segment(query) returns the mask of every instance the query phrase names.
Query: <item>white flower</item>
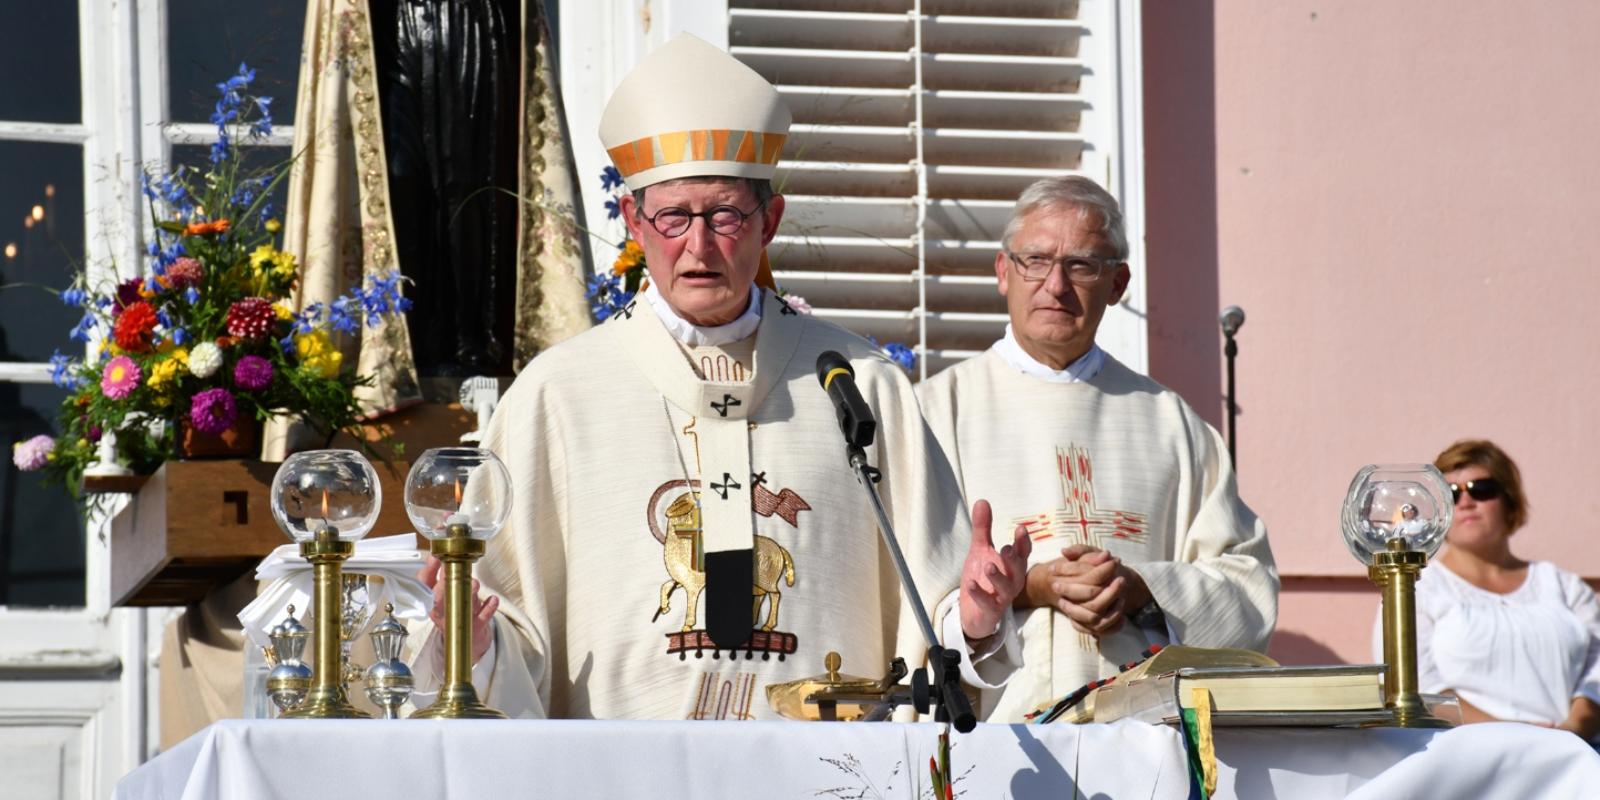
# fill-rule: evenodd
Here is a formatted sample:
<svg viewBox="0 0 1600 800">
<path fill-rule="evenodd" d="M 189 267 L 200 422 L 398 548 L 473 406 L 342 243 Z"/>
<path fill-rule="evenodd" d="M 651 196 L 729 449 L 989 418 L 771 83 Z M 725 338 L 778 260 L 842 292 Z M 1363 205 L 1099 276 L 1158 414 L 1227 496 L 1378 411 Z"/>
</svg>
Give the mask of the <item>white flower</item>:
<svg viewBox="0 0 1600 800">
<path fill-rule="evenodd" d="M 794 294 L 788 294 L 783 297 L 784 301 L 792 308 L 797 311 L 804 314 L 813 314 L 812 306 L 808 303 L 804 297 Z"/>
<path fill-rule="evenodd" d="M 203 342 L 194 346 L 189 352 L 188 361 L 189 370 L 195 377 L 203 379 L 210 377 L 222 366 L 223 358 L 221 350 L 214 344 L 210 342 Z"/>
</svg>

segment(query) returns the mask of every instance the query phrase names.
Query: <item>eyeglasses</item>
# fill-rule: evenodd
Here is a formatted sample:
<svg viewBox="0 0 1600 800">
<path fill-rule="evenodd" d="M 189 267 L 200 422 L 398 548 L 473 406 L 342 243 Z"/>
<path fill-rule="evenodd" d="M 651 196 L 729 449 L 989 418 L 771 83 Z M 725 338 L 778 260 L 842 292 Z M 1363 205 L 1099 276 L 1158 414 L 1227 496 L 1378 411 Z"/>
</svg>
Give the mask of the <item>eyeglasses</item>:
<svg viewBox="0 0 1600 800">
<path fill-rule="evenodd" d="M 1468 481 L 1463 484 L 1449 483 L 1453 503 L 1459 503 L 1463 490 L 1474 500 L 1480 502 L 1486 502 L 1503 496 L 1505 490 L 1501 483 L 1491 477 Z"/>
<path fill-rule="evenodd" d="M 659 210 L 654 216 L 645 217 L 658 233 L 668 238 L 676 238 L 686 233 L 696 217 L 703 218 L 710 229 L 719 235 L 732 236 L 740 231 L 748 218 L 761 211 L 767 202 L 762 201 L 749 212 L 745 212 L 732 205 L 720 205 L 696 214 L 682 207 L 671 207 Z"/>
<path fill-rule="evenodd" d="M 1073 283 L 1083 285 L 1093 284 L 1102 278 L 1109 268 L 1120 263 L 1121 259 L 1113 257 L 1107 258 L 1084 256 L 1073 256 L 1058 260 L 1044 255 L 1037 254 L 1022 256 L 1005 249 L 1006 254 L 1016 267 L 1018 272 L 1025 280 L 1038 281 L 1046 279 L 1057 264 L 1062 266 L 1068 279 Z"/>
</svg>

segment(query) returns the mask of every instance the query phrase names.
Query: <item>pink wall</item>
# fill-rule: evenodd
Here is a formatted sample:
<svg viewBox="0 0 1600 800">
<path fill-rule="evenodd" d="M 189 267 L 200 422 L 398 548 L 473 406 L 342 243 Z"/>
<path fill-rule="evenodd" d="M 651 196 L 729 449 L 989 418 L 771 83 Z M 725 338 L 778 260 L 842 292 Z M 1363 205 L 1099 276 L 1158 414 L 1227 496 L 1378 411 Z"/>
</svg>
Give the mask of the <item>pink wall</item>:
<svg viewBox="0 0 1600 800">
<path fill-rule="evenodd" d="M 1590 543 L 1600 511 L 1596 397 L 1600 397 L 1600 338 L 1594 327 L 1600 270 L 1600 103 L 1592 86 L 1600 64 L 1592 33 L 1600 28 L 1600 4 L 1361 0 L 1334 1 L 1144 3 L 1151 369 L 1154 377 L 1182 392 L 1214 425 L 1222 416 L 1217 308 L 1235 302 L 1249 313 L 1239 337 L 1240 472 L 1243 495 L 1267 521 L 1286 586 L 1275 653 L 1294 660 L 1366 660 L 1375 595 L 1338 537 L 1337 510 L 1352 473 L 1366 462 L 1428 460 L 1456 437 L 1481 436 L 1499 441 L 1523 468 L 1533 515 L 1513 546 L 1524 557 L 1553 560 L 1590 578 L 1600 576 L 1600 548 Z"/>
</svg>

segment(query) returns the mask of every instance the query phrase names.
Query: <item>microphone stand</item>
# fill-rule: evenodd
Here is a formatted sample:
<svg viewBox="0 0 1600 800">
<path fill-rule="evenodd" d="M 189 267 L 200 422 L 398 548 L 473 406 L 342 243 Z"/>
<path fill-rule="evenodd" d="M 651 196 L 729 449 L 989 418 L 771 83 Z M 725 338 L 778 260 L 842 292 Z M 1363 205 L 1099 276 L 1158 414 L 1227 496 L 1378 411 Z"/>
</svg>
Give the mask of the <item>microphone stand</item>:
<svg viewBox="0 0 1600 800">
<path fill-rule="evenodd" d="M 864 449 L 854 442 L 846 445 L 848 461 L 868 495 L 879 525 L 880 533 L 895 565 L 901 586 L 928 647 L 928 671 L 919 670 L 913 673 L 912 703 L 919 713 L 925 713 L 935 705 L 935 721 L 950 722 L 959 733 L 968 733 L 975 727 L 976 719 L 968 697 L 960 687 L 960 653 L 941 646 L 884 509 L 876 484 L 881 478 L 881 472 L 868 464 Z"/>
<path fill-rule="evenodd" d="M 1226 361 L 1226 400 L 1228 415 L 1228 454 L 1236 472 L 1238 468 L 1236 453 L 1236 421 L 1237 405 L 1235 399 L 1235 361 L 1238 351 L 1234 331 L 1224 329 L 1225 341 L 1224 353 Z"/>
</svg>

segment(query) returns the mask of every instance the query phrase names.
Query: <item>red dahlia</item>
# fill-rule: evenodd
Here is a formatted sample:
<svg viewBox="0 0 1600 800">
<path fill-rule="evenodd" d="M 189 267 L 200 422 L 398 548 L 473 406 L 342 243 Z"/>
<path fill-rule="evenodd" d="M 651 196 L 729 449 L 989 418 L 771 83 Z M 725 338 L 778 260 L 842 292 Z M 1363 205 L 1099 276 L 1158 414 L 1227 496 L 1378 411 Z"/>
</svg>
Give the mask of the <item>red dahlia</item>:
<svg viewBox="0 0 1600 800">
<path fill-rule="evenodd" d="M 230 335 L 244 339 L 258 339 L 266 336 L 276 318 L 275 313 L 269 301 L 261 298 L 246 298 L 232 304 L 227 313 L 227 330 Z"/>
<path fill-rule="evenodd" d="M 118 347 L 127 352 L 148 352 L 152 346 L 152 334 L 158 322 L 157 315 L 148 302 L 141 301 L 126 305 L 116 319 L 113 331 L 114 340 Z"/>
</svg>

